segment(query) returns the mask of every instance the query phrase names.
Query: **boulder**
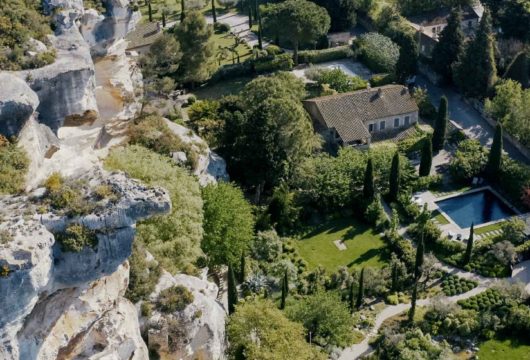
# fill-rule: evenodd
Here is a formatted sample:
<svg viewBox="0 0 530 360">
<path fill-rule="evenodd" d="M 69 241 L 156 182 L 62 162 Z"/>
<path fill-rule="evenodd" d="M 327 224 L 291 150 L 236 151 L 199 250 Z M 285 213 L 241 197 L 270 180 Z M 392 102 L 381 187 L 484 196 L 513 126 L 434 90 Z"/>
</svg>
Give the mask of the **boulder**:
<svg viewBox="0 0 530 360">
<path fill-rule="evenodd" d="M 0 82 L 2 85 L 0 88 L 0 134 L 7 137 L 18 136 L 24 126 L 32 116 L 39 105 L 39 100 L 37 94 L 27 85 L 25 81 L 7 72 L 4 72 L 0 74 Z"/>
</svg>

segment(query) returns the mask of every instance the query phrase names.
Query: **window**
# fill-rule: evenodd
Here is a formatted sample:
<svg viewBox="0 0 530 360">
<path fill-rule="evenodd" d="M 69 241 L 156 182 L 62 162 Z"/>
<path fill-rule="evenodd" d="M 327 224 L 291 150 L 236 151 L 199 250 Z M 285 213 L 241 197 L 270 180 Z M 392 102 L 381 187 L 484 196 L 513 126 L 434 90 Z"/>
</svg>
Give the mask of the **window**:
<svg viewBox="0 0 530 360">
<path fill-rule="evenodd" d="M 405 118 L 404 122 L 405 126 L 409 125 L 410 123 L 410 116 L 405 116 Z"/>
<path fill-rule="evenodd" d="M 373 132 L 374 130 L 374 124 L 372 123 L 373 124 L 369 124 L 369 132 Z"/>
<path fill-rule="evenodd" d="M 379 126 L 380 130 L 384 130 L 386 126 L 386 122 L 385 121 L 381 121 Z"/>
<path fill-rule="evenodd" d="M 400 126 L 400 118 L 395 118 L 394 121 L 394 127 L 396 128 Z"/>
</svg>

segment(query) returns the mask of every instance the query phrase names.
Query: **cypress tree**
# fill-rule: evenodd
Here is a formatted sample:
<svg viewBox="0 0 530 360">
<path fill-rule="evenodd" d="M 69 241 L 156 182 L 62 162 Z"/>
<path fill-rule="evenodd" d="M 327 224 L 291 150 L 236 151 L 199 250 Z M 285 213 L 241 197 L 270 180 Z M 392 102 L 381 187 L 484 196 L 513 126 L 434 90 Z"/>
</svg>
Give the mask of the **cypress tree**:
<svg viewBox="0 0 530 360">
<path fill-rule="evenodd" d="M 248 1 L 248 7 L 249 29 L 251 29 L 253 25 L 252 16 L 252 6 L 250 1 Z"/>
<path fill-rule="evenodd" d="M 416 309 L 417 295 L 417 291 L 418 285 L 417 281 L 416 281 L 413 289 L 411 301 L 411 307 L 409 310 L 408 317 L 409 323 L 411 323 L 412 325 L 414 318 Z"/>
<path fill-rule="evenodd" d="M 350 312 L 353 313 L 355 309 L 354 291 L 354 286 L 353 281 L 352 281 L 349 288 L 349 304 Z"/>
<path fill-rule="evenodd" d="M 153 22 L 152 11 L 152 5 L 150 0 L 148 2 L 148 14 L 149 22 Z"/>
<path fill-rule="evenodd" d="M 238 295 L 237 290 L 236 281 L 233 269 L 231 265 L 229 265 L 228 268 L 228 310 L 229 314 L 232 314 L 235 310 L 235 306 L 237 305 L 238 299 Z"/>
<path fill-rule="evenodd" d="M 282 283 L 282 289 L 281 298 L 280 309 L 284 310 L 286 302 L 286 297 L 287 299 L 289 289 L 288 288 L 288 282 L 287 269 L 284 274 L 284 277 Z"/>
<path fill-rule="evenodd" d="M 240 267 L 240 274 L 239 272 L 240 278 L 240 283 L 243 283 L 246 279 L 246 260 L 245 255 L 243 252 L 241 256 Z"/>
<path fill-rule="evenodd" d="M 256 12 L 258 24 L 258 48 L 261 50 L 263 50 L 262 28 L 262 22 L 261 15 L 258 2 L 256 1 Z"/>
<path fill-rule="evenodd" d="M 465 37 L 461 27 L 462 19 L 462 12 L 460 8 L 453 8 L 446 27 L 442 31 L 432 53 L 432 64 L 433 68 L 441 77 L 442 81 L 451 82 L 452 76 L 452 66 L 457 61 L 463 50 Z"/>
<path fill-rule="evenodd" d="M 397 265 L 395 262 L 392 267 L 391 278 L 391 291 L 395 292 L 397 290 L 398 274 Z"/>
<path fill-rule="evenodd" d="M 448 102 L 446 97 L 442 96 L 438 110 L 434 131 L 432 139 L 432 146 L 434 151 L 437 152 L 443 149 L 446 135 L 448 119 Z"/>
<path fill-rule="evenodd" d="M 420 177 L 429 176 L 431 170 L 432 162 L 432 143 L 430 138 L 427 138 L 424 142 L 423 148 L 422 148 L 420 165 L 419 170 L 419 175 Z"/>
<path fill-rule="evenodd" d="M 421 276 L 422 272 L 422 268 L 424 260 L 424 247 L 423 232 L 420 239 L 420 240 L 417 246 L 416 257 L 415 261 L 414 274 L 415 281 L 417 281 Z"/>
<path fill-rule="evenodd" d="M 399 83 L 404 83 L 407 78 L 417 72 L 417 65 L 419 53 L 418 48 L 418 44 L 415 38 L 415 35 L 410 33 L 399 33 L 398 34 L 400 35 L 392 39 L 399 45 L 400 49 L 399 56 L 398 60 L 396 64 L 396 76 Z"/>
<path fill-rule="evenodd" d="M 489 155 L 488 161 L 486 167 L 486 174 L 493 180 L 498 174 L 501 168 L 502 159 L 503 141 L 503 130 L 502 125 L 498 122 L 494 136 L 493 142 L 490 150 Z"/>
<path fill-rule="evenodd" d="M 375 194 L 374 176 L 372 158 L 368 159 L 364 177 L 364 182 L 363 193 L 364 199 L 369 201 L 373 199 Z"/>
<path fill-rule="evenodd" d="M 362 268 L 360 275 L 359 281 L 359 285 L 358 290 L 356 304 L 356 308 L 360 308 L 363 302 L 364 292 L 364 268 Z"/>
<path fill-rule="evenodd" d="M 185 4 L 185 0 L 181 0 L 181 10 L 180 19 L 181 23 L 185 18 L 186 14 Z"/>
<path fill-rule="evenodd" d="M 211 0 L 212 13 L 213 19 L 214 24 L 217 23 L 217 18 L 216 9 L 215 0 Z"/>
<path fill-rule="evenodd" d="M 495 60 L 495 42 L 493 33 L 491 16 L 489 11 L 486 7 L 479 28 L 476 35 L 468 44 L 461 59 L 455 65 L 455 81 L 465 95 L 469 97 L 478 98 L 483 98 L 488 95 L 497 81 L 497 72 Z"/>
<path fill-rule="evenodd" d="M 474 224 L 472 223 L 470 231 L 470 235 L 468 239 L 466 250 L 464 257 L 463 265 L 467 265 L 470 262 L 472 253 L 474 238 Z"/>
<path fill-rule="evenodd" d="M 390 201 L 396 201 L 398 196 L 399 191 L 400 179 L 400 160 L 399 153 L 396 151 L 392 160 L 391 167 L 389 182 L 389 195 Z"/>
</svg>

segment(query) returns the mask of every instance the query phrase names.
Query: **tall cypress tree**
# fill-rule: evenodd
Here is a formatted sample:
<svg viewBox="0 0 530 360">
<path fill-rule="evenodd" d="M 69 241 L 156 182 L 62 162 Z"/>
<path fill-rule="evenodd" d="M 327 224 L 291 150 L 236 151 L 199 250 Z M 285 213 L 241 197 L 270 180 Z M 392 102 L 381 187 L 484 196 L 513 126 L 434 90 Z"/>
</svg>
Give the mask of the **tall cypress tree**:
<svg viewBox="0 0 530 360">
<path fill-rule="evenodd" d="M 420 177 L 429 176 L 431 170 L 432 162 L 432 143 L 430 138 L 427 138 L 424 142 L 424 144 L 422 148 L 420 164 L 419 171 L 419 175 Z"/>
<path fill-rule="evenodd" d="M 467 265 L 470 261 L 471 259 L 473 246 L 474 238 L 474 224 L 472 223 L 470 231 L 470 235 L 468 239 L 466 250 L 463 261 L 463 265 Z"/>
<path fill-rule="evenodd" d="M 369 201 L 373 199 L 375 194 L 374 174 L 373 167 L 372 159 L 370 158 L 369 157 L 365 171 L 363 193 L 364 199 Z"/>
<path fill-rule="evenodd" d="M 289 288 L 288 287 L 288 280 L 287 269 L 284 274 L 284 277 L 282 283 L 282 289 L 281 298 L 280 309 L 284 310 L 286 303 L 286 299 L 288 295 Z"/>
<path fill-rule="evenodd" d="M 185 18 L 186 14 L 185 1 L 187 0 L 181 0 L 181 10 L 180 19 L 181 23 Z"/>
<path fill-rule="evenodd" d="M 240 270 L 239 274 L 240 276 L 240 283 L 243 283 L 246 279 L 246 258 L 244 253 L 242 253 L 240 263 Z"/>
<path fill-rule="evenodd" d="M 448 116 L 448 101 L 446 97 L 442 95 L 439 106 L 433 135 L 432 139 L 432 143 L 433 151 L 437 152 L 443 149 L 447 130 Z"/>
<path fill-rule="evenodd" d="M 392 39 L 399 45 L 400 49 L 399 56 L 398 60 L 396 64 L 396 76 L 399 83 L 404 83 L 407 78 L 417 72 L 417 65 L 419 53 L 418 48 L 418 44 L 414 33 L 403 33 L 399 32 L 397 37 Z"/>
<path fill-rule="evenodd" d="M 432 64 L 433 68 L 441 77 L 442 81 L 450 84 L 452 77 L 452 67 L 462 53 L 464 46 L 465 37 L 461 27 L 462 19 L 462 12 L 460 8 L 453 8 L 446 27 L 442 31 L 432 53 Z"/>
<path fill-rule="evenodd" d="M 248 14 L 249 28 L 251 29 L 253 25 L 252 16 L 252 8 L 251 1 L 248 1 Z"/>
<path fill-rule="evenodd" d="M 484 12 L 480 25 L 475 37 L 468 43 L 462 57 L 455 65 L 455 81 L 465 95 L 469 97 L 478 98 L 483 98 L 488 95 L 497 81 L 497 72 L 495 60 L 495 41 L 492 29 L 492 22 L 490 13 L 487 8 Z"/>
<path fill-rule="evenodd" d="M 152 7 L 151 0 L 149 0 L 148 3 L 148 14 L 149 22 L 153 22 L 152 11 Z"/>
<path fill-rule="evenodd" d="M 262 24 L 261 14 L 260 10 L 259 5 L 257 0 L 256 1 L 256 12 L 258 24 L 258 48 L 263 51 Z"/>
<path fill-rule="evenodd" d="M 398 196 L 399 191 L 400 179 L 400 158 L 399 153 L 397 150 L 392 159 L 391 168 L 389 182 L 389 195 L 390 201 L 396 201 Z"/>
<path fill-rule="evenodd" d="M 397 286 L 398 280 L 398 272 L 397 265 L 395 262 L 392 267 L 391 276 L 391 291 L 395 292 L 395 291 L 399 290 L 397 288 L 399 287 Z"/>
<path fill-rule="evenodd" d="M 213 20 L 214 24 L 217 23 L 217 19 L 216 8 L 215 1 L 217 0 L 211 0 L 211 4 Z"/>
<path fill-rule="evenodd" d="M 350 312 L 353 313 L 355 309 L 354 291 L 354 286 L 353 281 L 352 281 L 349 288 L 349 295 L 348 300 L 349 298 L 349 304 Z"/>
<path fill-rule="evenodd" d="M 486 174 L 493 180 L 498 174 L 501 168 L 502 159 L 503 141 L 503 130 L 502 125 L 498 122 L 496 129 L 492 145 L 490 150 L 489 155 L 488 161 L 486 167 Z"/>
<path fill-rule="evenodd" d="M 422 268 L 424 260 L 424 247 L 423 232 L 420 239 L 420 240 L 417 246 L 416 257 L 415 262 L 414 273 L 414 277 L 416 281 L 421 277 L 422 272 Z"/>
<path fill-rule="evenodd" d="M 237 305 L 238 301 L 238 295 L 237 290 L 236 281 L 233 269 L 231 265 L 229 265 L 228 268 L 228 310 L 229 314 L 232 314 L 235 310 L 235 306 Z"/>
<path fill-rule="evenodd" d="M 409 309 L 408 316 L 409 323 L 412 324 L 414 319 L 416 309 L 417 295 L 418 286 L 418 282 L 416 281 L 414 284 L 414 286 L 411 299 L 411 308 Z"/>
<path fill-rule="evenodd" d="M 358 290 L 356 304 L 356 308 L 360 308 L 363 302 L 364 294 L 364 268 L 362 268 L 360 275 L 359 281 L 359 285 Z"/>
</svg>

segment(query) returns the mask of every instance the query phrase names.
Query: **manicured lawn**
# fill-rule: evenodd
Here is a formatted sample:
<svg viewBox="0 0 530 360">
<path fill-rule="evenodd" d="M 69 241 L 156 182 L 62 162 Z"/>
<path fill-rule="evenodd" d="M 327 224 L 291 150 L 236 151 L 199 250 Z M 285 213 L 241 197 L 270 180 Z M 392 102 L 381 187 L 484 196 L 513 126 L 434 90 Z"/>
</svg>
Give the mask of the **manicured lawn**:
<svg viewBox="0 0 530 360">
<path fill-rule="evenodd" d="M 434 219 L 439 223 L 437 224 L 444 225 L 449 224 L 449 220 L 442 214 L 437 210 L 436 210 L 432 213 L 432 217 L 433 221 Z"/>
<path fill-rule="evenodd" d="M 167 7 L 169 10 L 169 14 L 166 20 L 167 22 L 180 21 L 181 4 L 181 0 L 151 0 L 152 13 L 154 21 L 161 21 L 162 17 L 162 11 L 163 7 L 167 5 Z M 140 11 L 142 15 L 142 21 L 148 21 L 148 7 L 145 1 L 141 0 L 138 3 Z M 198 10 L 206 16 L 211 15 L 211 1 L 202 1 L 206 5 L 201 9 Z M 229 11 L 216 0 L 216 9 L 217 17 Z M 188 10 L 189 11 L 193 10 L 190 7 Z"/>
<path fill-rule="evenodd" d="M 477 234 L 477 235 L 486 233 L 492 231 L 501 229 L 503 224 L 503 221 L 500 221 L 500 222 L 493 224 L 481 227 L 474 229 L 474 233 Z"/>
<path fill-rule="evenodd" d="M 253 79 L 250 77 L 243 77 L 239 78 L 231 79 L 219 82 L 199 88 L 193 92 L 197 97 L 199 99 L 218 99 L 224 96 L 236 94 L 240 92 L 248 82 Z"/>
<path fill-rule="evenodd" d="M 382 267 L 386 261 L 383 251 L 385 244 L 379 235 L 366 225 L 349 218 L 338 219 L 326 223 L 295 243 L 298 248 L 301 257 L 307 261 L 311 269 L 315 268 L 320 265 L 330 272 L 336 271 L 339 266 L 346 266 L 349 268 L 361 268 L 366 266 L 373 267 Z M 347 249 L 340 251 L 332 241 L 343 239 Z"/>
<path fill-rule="evenodd" d="M 239 44 L 234 50 L 234 52 L 228 51 L 226 53 L 226 57 L 221 60 L 221 65 L 228 64 L 237 63 L 237 57 L 236 50 L 239 55 L 239 59 L 241 63 L 253 54 L 250 48 L 247 44 Z M 215 43 L 215 50 L 217 55 L 222 49 L 233 49 L 235 42 L 235 38 L 233 34 L 227 33 L 215 33 L 213 36 L 213 40 Z"/>
<path fill-rule="evenodd" d="M 478 354 L 478 358 L 482 360 L 530 360 L 530 343 L 524 343 L 514 339 L 494 339 L 485 342 L 481 345 Z"/>
</svg>

